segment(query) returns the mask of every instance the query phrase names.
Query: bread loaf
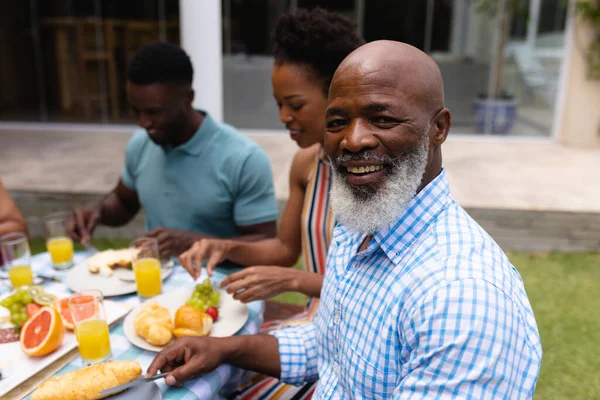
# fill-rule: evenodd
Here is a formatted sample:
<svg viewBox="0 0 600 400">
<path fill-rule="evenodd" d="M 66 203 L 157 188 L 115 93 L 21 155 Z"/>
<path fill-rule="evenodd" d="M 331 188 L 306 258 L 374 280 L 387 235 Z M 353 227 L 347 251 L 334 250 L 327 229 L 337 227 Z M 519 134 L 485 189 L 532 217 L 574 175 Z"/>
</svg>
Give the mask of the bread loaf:
<svg viewBox="0 0 600 400">
<path fill-rule="evenodd" d="M 120 385 L 128 383 L 136 379 L 141 375 L 142 371 L 141 367 L 138 362 L 132 361 L 115 361 L 97 364 L 74 371 L 69 372 L 63 375 L 51 378 L 40 385 L 32 395 L 30 400 L 92 400 L 104 398 L 99 394 L 103 391 Z"/>
<path fill-rule="evenodd" d="M 172 320 L 168 309 L 161 307 L 157 302 L 152 301 L 145 304 L 141 309 L 134 321 L 134 326 L 136 333 L 150 344 L 156 346 L 164 346 L 172 340 Z"/>
</svg>

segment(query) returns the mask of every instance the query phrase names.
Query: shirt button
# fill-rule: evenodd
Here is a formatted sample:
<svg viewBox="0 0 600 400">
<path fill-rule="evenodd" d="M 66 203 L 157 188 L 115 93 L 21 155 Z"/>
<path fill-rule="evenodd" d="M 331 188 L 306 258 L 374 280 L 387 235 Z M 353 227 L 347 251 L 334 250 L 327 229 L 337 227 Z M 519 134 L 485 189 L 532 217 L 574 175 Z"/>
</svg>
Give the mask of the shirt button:
<svg viewBox="0 0 600 400">
<path fill-rule="evenodd" d="M 339 370 L 339 366 L 337 362 L 334 362 L 333 366 L 333 370 L 335 374 L 337 374 Z"/>
<path fill-rule="evenodd" d="M 339 315 L 340 314 L 335 314 L 334 318 L 334 322 L 335 324 L 339 324 L 341 319 Z"/>
</svg>

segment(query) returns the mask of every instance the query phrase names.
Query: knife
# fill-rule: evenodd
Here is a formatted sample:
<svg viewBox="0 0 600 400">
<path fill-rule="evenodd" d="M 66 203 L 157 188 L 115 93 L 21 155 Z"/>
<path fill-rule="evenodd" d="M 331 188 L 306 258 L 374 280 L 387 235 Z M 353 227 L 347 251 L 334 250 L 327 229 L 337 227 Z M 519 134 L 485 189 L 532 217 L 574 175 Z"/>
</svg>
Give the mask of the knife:
<svg viewBox="0 0 600 400">
<path fill-rule="evenodd" d="M 170 373 L 166 372 L 149 377 L 141 377 L 131 382 L 109 389 L 105 390 L 100 393 L 100 396 L 104 396 L 103 397 L 112 395 L 130 388 L 136 386 L 165 377 Z"/>
<path fill-rule="evenodd" d="M 44 281 L 52 281 L 60 283 L 62 282 L 62 279 L 59 278 L 54 276 L 47 276 L 38 274 L 36 276 Z"/>
</svg>

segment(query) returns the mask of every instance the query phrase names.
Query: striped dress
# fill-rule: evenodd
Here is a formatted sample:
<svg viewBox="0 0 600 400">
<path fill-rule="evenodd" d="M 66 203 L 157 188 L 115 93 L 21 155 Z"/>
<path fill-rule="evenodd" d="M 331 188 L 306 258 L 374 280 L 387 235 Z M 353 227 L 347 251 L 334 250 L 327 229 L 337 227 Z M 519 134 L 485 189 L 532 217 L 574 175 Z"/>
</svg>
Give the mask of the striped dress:
<svg viewBox="0 0 600 400">
<path fill-rule="evenodd" d="M 331 240 L 335 222 L 330 207 L 331 166 L 317 155 L 315 162 L 308 179 L 302 213 L 302 253 L 304 270 L 308 272 L 324 274 L 325 270 L 328 248 Z M 247 384 L 231 397 L 243 400 L 249 399 L 292 400 L 311 399 L 317 382 L 299 386 L 294 386 L 283 383 L 274 378 L 258 374 L 252 374 Z M 304 312 L 288 319 L 281 321 L 271 321 L 263 325 L 262 329 L 263 333 L 288 326 L 304 323 L 313 320 L 319 307 L 319 298 L 309 298 Z"/>
</svg>

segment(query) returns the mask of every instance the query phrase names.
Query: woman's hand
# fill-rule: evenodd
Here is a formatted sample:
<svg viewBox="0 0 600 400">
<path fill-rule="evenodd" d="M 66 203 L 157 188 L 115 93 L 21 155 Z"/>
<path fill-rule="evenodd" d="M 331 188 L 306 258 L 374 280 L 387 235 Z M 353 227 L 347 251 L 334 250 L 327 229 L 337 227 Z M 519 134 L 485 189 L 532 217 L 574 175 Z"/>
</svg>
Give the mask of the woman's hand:
<svg viewBox="0 0 600 400">
<path fill-rule="evenodd" d="M 207 260 L 206 267 L 208 276 L 212 277 L 213 271 L 217 264 L 223 261 L 227 258 L 229 252 L 232 247 L 232 242 L 228 240 L 212 239 L 204 239 L 195 242 L 190 248 L 179 256 L 179 260 L 181 264 L 190 274 L 194 279 L 198 279 L 201 275 L 202 263 Z"/>
<path fill-rule="evenodd" d="M 246 303 L 258 300 L 264 300 L 270 298 L 287 291 L 297 291 L 298 283 L 302 273 L 294 268 L 274 266 L 253 266 L 232 274 L 221 282 L 221 287 L 226 289 L 228 293 L 233 294 L 234 299 Z"/>
</svg>

